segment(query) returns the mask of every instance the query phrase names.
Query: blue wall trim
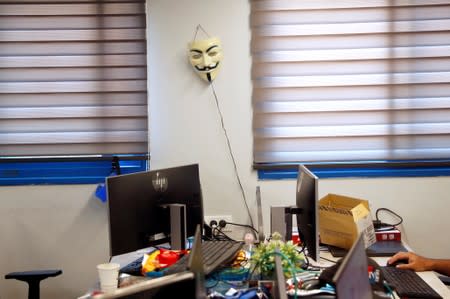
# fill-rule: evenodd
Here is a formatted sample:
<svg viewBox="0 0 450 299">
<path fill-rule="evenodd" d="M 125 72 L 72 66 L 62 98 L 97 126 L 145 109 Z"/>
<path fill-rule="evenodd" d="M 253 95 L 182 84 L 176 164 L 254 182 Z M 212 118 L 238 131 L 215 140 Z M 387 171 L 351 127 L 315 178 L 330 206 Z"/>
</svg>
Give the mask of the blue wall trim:
<svg viewBox="0 0 450 299">
<path fill-rule="evenodd" d="M 37 161 L 29 160 L 23 161 L 19 160 L 15 161 L 0 160 L 0 186 L 15 185 L 63 184 L 94 184 L 104 182 L 106 177 L 114 173 L 112 162 L 112 158 L 108 159 L 102 158 L 98 160 L 80 161 L 71 159 L 68 161 Z M 125 160 L 119 159 L 119 163 L 122 174 L 130 173 L 147 170 L 147 156 L 136 156 L 131 158 L 129 157 Z"/>
<path fill-rule="evenodd" d="M 335 167 L 331 166 L 325 167 L 321 166 L 321 167 L 308 166 L 309 169 L 320 178 L 365 178 L 388 177 L 423 177 L 446 176 L 450 176 L 450 165 L 441 165 L 426 166 L 422 165 L 418 166 L 413 164 L 410 166 L 390 166 L 388 163 L 384 165 L 357 167 L 346 166 Z M 258 179 L 263 180 L 297 179 L 298 167 L 294 165 L 277 170 L 274 164 L 274 168 L 260 169 L 258 171 Z"/>
</svg>

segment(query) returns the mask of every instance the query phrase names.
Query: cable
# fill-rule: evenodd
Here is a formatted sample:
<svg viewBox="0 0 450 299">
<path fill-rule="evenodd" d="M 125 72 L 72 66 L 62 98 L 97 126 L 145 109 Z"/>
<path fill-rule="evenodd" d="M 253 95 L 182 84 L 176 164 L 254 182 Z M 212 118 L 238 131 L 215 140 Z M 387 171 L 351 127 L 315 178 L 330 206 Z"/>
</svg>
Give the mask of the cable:
<svg viewBox="0 0 450 299">
<path fill-rule="evenodd" d="M 215 101 L 220 118 L 222 129 L 224 132 L 226 139 L 229 152 L 233 163 L 235 175 L 236 175 L 238 182 L 242 195 L 244 202 L 250 221 L 250 223 L 252 227 L 254 226 L 253 221 L 249 207 L 247 201 L 241 180 L 237 169 L 237 165 L 233 153 L 230 142 L 224 123 L 223 117 L 218 100 L 218 98 L 216 92 L 214 88 L 213 82 L 209 82 L 211 86 L 215 100 Z"/>
<path fill-rule="evenodd" d="M 238 242 L 230 237 L 222 231 L 219 227 L 215 227 L 213 230 L 213 233 L 214 239 L 219 240 L 225 240 L 229 241 Z M 219 234 L 220 235 L 214 234 L 214 231 L 218 232 Z"/>
<path fill-rule="evenodd" d="M 201 30 L 202 30 L 204 34 L 206 34 L 207 37 L 209 37 L 209 35 L 204 29 L 201 25 L 202 24 L 198 24 L 196 28 L 195 34 L 193 40 L 195 40 L 197 36 L 198 31 Z"/>
<path fill-rule="evenodd" d="M 399 215 L 393 211 L 387 208 L 378 208 L 375 213 L 376 220 L 374 222 L 374 226 L 376 230 L 382 230 L 393 229 L 397 226 L 401 224 L 403 222 L 403 218 Z M 399 220 L 398 222 L 394 224 L 390 224 L 382 222 L 379 218 L 379 213 L 380 211 L 384 211 L 388 212 L 393 215 L 397 217 Z"/>
<path fill-rule="evenodd" d="M 230 225 L 238 226 L 243 227 L 249 228 L 255 232 L 257 237 L 258 235 L 258 231 L 253 227 L 249 225 L 243 224 L 234 223 L 225 221 L 226 220 L 220 220 L 219 223 L 219 227 L 224 228 L 227 224 Z"/>
</svg>

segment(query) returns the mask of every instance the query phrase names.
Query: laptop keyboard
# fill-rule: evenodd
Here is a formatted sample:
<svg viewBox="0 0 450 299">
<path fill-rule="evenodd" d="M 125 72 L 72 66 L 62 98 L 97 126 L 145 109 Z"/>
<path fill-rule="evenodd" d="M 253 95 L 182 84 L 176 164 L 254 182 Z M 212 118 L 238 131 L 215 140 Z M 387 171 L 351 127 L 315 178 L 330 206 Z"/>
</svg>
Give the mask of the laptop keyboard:
<svg viewBox="0 0 450 299">
<path fill-rule="evenodd" d="M 205 241 L 201 243 L 203 259 L 204 271 L 205 275 L 207 275 L 230 262 L 234 259 L 236 255 L 242 247 L 242 243 L 238 242 L 228 241 Z M 181 272 L 187 270 L 188 260 L 189 259 L 188 255 L 183 255 L 176 263 L 172 265 L 164 271 L 167 274 L 171 274 Z"/>
<path fill-rule="evenodd" d="M 209 274 L 218 268 L 233 260 L 237 253 L 242 247 L 242 243 L 230 241 L 205 241 L 201 243 L 205 275 Z M 143 256 L 142 256 L 124 266 L 119 271 L 120 273 L 124 273 L 132 275 L 141 275 Z M 188 260 L 189 259 L 188 255 L 184 255 L 174 264 L 164 270 L 164 274 L 171 274 L 181 272 L 187 270 Z"/>
<path fill-rule="evenodd" d="M 392 286 L 398 295 L 402 298 L 421 298 L 426 299 L 430 298 L 432 299 L 436 298 L 437 299 L 442 298 L 438 293 L 421 278 L 418 274 L 411 270 L 398 269 L 398 268 L 390 266 L 384 266 L 386 267 L 381 267 L 381 271 L 384 277 L 388 284 Z"/>
</svg>

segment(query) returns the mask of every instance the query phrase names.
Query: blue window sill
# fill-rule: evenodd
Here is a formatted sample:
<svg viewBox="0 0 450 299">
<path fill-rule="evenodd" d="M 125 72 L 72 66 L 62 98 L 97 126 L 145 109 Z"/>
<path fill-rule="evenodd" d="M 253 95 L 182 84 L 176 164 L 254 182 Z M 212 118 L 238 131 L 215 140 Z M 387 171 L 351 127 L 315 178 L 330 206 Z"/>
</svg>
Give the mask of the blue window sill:
<svg viewBox="0 0 450 299">
<path fill-rule="evenodd" d="M 103 183 L 106 177 L 112 174 L 117 174 L 117 167 L 112 156 L 95 158 L 80 158 L 58 159 L 0 159 L 0 186 L 58 184 L 92 184 Z M 121 174 L 125 174 L 130 173 L 147 170 L 147 155 L 132 155 L 130 156 L 117 156 Z"/>
<path fill-rule="evenodd" d="M 392 177 L 423 177 L 446 176 L 450 176 L 450 160 L 440 160 L 438 161 L 412 161 L 390 162 L 366 163 L 324 164 L 309 164 L 305 163 L 312 172 L 320 178 L 369 178 Z M 258 165 L 254 167 L 258 169 L 258 179 L 265 180 L 296 179 L 298 174 L 298 166 L 294 165 L 282 165 L 268 164 L 266 165 Z"/>
</svg>

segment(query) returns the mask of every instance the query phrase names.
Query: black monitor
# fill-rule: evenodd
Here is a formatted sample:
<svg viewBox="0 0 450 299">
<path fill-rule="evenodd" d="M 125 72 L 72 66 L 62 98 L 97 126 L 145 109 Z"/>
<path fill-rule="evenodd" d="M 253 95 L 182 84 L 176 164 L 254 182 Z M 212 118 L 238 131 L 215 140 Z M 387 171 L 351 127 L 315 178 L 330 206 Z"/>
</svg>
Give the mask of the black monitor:
<svg viewBox="0 0 450 299">
<path fill-rule="evenodd" d="M 299 167 L 297 182 L 296 197 L 296 206 L 300 210 L 296 217 L 297 217 L 297 222 L 299 237 L 306 248 L 308 255 L 317 262 L 320 256 L 319 252 L 318 209 L 318 177 L 311 172 L 308 168 L 301 164 Z"/>
<path fill-rule="evenodd" d="M 160 244 L 168 241 L 170 233 L 170 210 L 168 204 L 182 204 L 186 206 L 186 230 L 187 236 L 194 236 L 197 224 L 203 225 L 203 212 L 202 197 L 199 174 L 199 168 L 197 164 L 176 167 L 108 177 L 106 181 L 109 223 L 110 252 L 111 256 L 117 255 Z"/>
</svg>

